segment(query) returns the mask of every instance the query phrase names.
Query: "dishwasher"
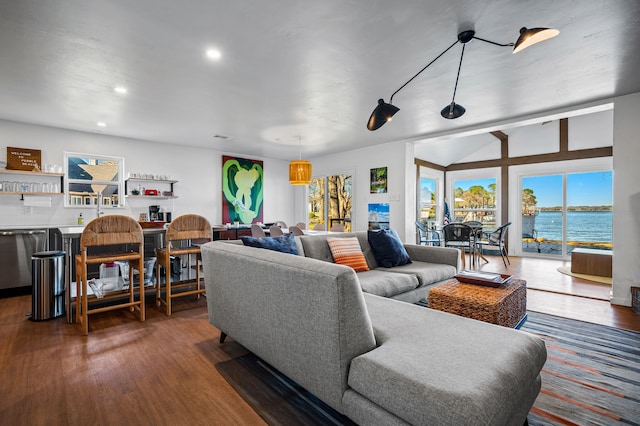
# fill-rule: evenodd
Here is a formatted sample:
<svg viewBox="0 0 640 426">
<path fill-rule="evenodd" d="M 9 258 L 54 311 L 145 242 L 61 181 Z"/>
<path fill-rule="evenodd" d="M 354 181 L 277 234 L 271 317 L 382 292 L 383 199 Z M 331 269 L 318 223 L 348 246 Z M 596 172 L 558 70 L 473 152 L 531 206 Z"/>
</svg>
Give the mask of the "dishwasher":
<svg viewBox="0 0 640 426">
<path fill-rule="evenodd" d="M 48 229 L 13 229 L 11 230 L 0 230 L 0 254 L 0 290 L 21 287 L 32 286 L 32 255 L 37 252 L 48 250 Z"/>
</svg>

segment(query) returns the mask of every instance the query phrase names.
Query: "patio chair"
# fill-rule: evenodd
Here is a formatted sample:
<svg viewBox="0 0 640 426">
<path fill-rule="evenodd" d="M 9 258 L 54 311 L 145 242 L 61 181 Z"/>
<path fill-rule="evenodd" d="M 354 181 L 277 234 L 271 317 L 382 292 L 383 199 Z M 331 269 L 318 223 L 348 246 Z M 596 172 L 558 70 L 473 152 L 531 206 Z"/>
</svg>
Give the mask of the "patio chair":
<svg viewBox="0 0 640 426">
<path fill-rule="evenodd" d="M 507 267 L 507 263 L 511 264 L 508 255 L 505 244 L 505 237 L 511 222 L 508 222 L 489 234 L 488 234 L 486 239 L 476 241 L 476 246 L 479 250 L 481 255 L 483 254 L 483 247 L 495 247 L 499 250 L 505 267 Z"/>
<path fill-rule="evenodd" d="M 415 223 L 417 228 L 418 234 L 418 245 L 425 245 L 440 246 L 441 244 L 440 233 L 434 229 L 429 230 L 423 222 L 417 221 Z"/>
<path fill-rule="evenodd" d="M 450 247 L 457 248 L 462 250 L 462 265 L 464 269 L 466 267 L 465 254 L 465 250 L 468 249 L 470 256 L 470 260 L 473 265 L 474 261 L 474 247 L 472 239 L 473 235 L 473 229 L 469 226 L 462 223 L 451 223 L 443 227 L 443 231 L 445 244 L 445 247 Z"/>
</svg>

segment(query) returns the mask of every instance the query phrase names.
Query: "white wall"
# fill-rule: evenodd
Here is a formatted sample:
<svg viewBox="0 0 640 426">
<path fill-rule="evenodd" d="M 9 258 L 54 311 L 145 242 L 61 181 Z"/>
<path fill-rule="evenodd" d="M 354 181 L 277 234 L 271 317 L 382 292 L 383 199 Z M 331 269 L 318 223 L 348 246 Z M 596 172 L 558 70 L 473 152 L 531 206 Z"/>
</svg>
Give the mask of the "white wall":
<svg viewBox="0 0 640 426">
<path fill-rule="evenodd" d="M 351 173 L 353 177 L 353 197 L 352 230 L 366 230 L 368 226 L 368 203 L 390 203 L 390 227 L 397 231 L 402 240 L 413 243 L 415 239 L 415 226 L 413 225 L 416 199 L 415 170 L 413 154 L 413 145 L 402 142 L 394 142 L 310 159 L 313 166 L 313 173 L 316 177 L 342 173 Z M 370 194 L 370 168 L 388 167 L 388 192 L 384 194 Z"/>
<path fill-rule="evenodd" d="M 213 225 L 221 223 L 222 194 L 221 177 L 222 154 L 235 155 L 218 151 L 172 144 L 162 144 L 138 140 L 32 125 L 0 120 L 0 158 L 5 159 L 7 146 L 42 150 L 42 164 L 52 164 L 63 165 L 63 152 L 73 152 L 123 157 L 125 161 L 125 174 L 130 171 L 155 174 L 166 174 L 179 181 L 173 186 L 178 199 L 152 202 L 136 199 L 127 199 L 125 208 L 107 211 L 138 217 L 139 212 L 148 211 L 148 204 L 158 204 L 173 212 L 174 217 L 188 213 L 204 215 Z M 95 208 L 64 208 L 63 196 L 52 196 L 52 207 L 35 207 L 25 209 L 19 195 L 4 195 L 0 194 L 0 226 L 58 226 L 75 224 L 80 211 L 87 221 L 95 217 Z M 294 221 L 294 190 L 288 181 L 288 162 L 260 157 L 249 158 L 264 160 L 264 174 L 265 182 L 263 216 L 265 222 L 279 220 Z M 18 180 L 16 176 L 0 175 L 0 180 Z"/>
<path fill-rule="evenodd" d="M 640 124 L 638 118 L 640 111 L 640 92 L 627 96 L 614 99 L 614 133 L 613 154 L 614 188 L 613 238 L 614 242 L 612 303 L 627 306 L 631 306 L 630 286 L 640 286 Z"/>
</svg>

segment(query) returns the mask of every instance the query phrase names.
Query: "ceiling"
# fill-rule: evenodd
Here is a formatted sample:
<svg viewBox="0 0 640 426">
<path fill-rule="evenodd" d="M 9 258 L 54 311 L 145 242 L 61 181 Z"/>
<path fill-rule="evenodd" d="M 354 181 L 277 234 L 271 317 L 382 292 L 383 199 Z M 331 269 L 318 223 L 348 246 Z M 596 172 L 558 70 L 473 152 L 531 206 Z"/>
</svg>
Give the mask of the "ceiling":
<svg viewBox="0 0 640 426">
<path fill-rule="evenodd" d="M 301 145 L 303 155 L 310 157 L 399 140 L 417 141 L 505 120 L 511 120 L 640 91 L 640 0 L 523 0 L 517 1 L 437 0 L 328 0 L 318 1 L 278 0 L 213 1 L 135 0 L 0 0 L 0 118 L 4 119 L 146 140 L 211 148 L 238 154 L 257 155 L 288 160 L 298 157 Z M 400 110 L 392 121 L 373 133 L 365 125 L 379 97 L 385 99 L 455 40 L 459 31 L 473 28 L 479 37 L 502 43 L 515 42 L 521 26 L 558 28 L 561 35 L 512 56 L 510 49 L 472 40 L 466 47 L 456 100 L 468 110 L 459 120 L 443 120 L 439 111 L 451 101 L 462 46 L 452 49 L 393 98 Z M 223 53 L 219 61 L 208 60 L 204 52 L 213 46 Z M 115 86 L 127 87 L 127 94 L 114 93 Z"/>
</svg>

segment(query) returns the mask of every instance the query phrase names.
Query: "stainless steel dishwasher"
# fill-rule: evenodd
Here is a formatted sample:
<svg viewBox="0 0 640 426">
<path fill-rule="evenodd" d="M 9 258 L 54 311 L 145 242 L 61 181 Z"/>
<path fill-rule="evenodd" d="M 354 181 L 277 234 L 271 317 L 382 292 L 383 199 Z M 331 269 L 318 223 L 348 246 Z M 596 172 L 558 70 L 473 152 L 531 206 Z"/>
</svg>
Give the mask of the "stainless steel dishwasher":
<svg viewBox="0 0 640 426">
<path fill-rule="evenodd" d="M 11 230 L 0 230 L 0 272 L 0 290 L 5 289 L 30 286 L 32 285 L 31 271 L 32 267 L 31 257 L 33 253 L 47 250 L 48 242 L 48 229 L 15 229 Z"/>
</svg>

